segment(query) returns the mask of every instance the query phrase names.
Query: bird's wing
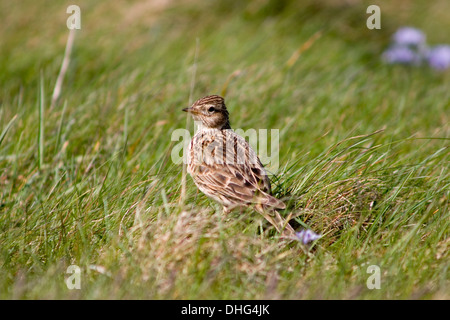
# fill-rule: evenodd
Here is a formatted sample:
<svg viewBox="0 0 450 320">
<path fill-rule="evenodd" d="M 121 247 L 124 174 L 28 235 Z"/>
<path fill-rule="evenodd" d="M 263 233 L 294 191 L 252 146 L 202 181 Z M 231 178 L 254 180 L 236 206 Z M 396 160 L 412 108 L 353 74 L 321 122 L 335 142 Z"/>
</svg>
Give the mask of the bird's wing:
<svg viewBox="0 0 450 320">
<path fill-rule="evenodd" d="M 259 159 L 254 151 L 246 141 L 246 140 L 230 130 L 217 132 L 213 135 L 209 134 L 201 135 L 194 137 L 195 141 L 191 144 L 191 159 L 197 159 L 197 161 L 193 160 L 189 165 L 189 171 L 199 188 L 207 194 L 224 199 L 237 205 L 260 204 L 279 209 L 285 209 L 284 203 L 270 195 L 271 190 L 270 183 L 265 170 Z"/>
</svg>

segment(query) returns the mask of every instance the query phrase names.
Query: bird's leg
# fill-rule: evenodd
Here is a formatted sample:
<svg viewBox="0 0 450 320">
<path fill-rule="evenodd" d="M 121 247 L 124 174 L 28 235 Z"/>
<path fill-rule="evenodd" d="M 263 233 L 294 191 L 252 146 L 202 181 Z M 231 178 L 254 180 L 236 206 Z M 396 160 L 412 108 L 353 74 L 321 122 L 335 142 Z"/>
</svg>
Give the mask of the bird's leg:
<svg viewBox="0 0 450 320">
<path fill-rule="evenodd" d="M 223 212 L 224 216 L 227 216 L 232 210 L 232 208 L 224 206 L 223 207 Z"/>
<path fill-rule="evenodd" d="M 222 221 L 224 222 L 229 220 L 230 219 L 229 214 L 233 209 L 233 207 L 229 207 L 223 206 L 223 214 L 221 216 Z"/>
<path fill-rule="evenodd" d="M 283 237 L 288 238 L 294 235 L 295 233 L 294 229 L 289 225 L 288 221 L 284 220 L 281 216 L 278 211 L 271 209 L 266 209 L 261 205 L 256 205 L 255 208 L 264 218 L 272 224 L 281 235 Z"/>
</svg>

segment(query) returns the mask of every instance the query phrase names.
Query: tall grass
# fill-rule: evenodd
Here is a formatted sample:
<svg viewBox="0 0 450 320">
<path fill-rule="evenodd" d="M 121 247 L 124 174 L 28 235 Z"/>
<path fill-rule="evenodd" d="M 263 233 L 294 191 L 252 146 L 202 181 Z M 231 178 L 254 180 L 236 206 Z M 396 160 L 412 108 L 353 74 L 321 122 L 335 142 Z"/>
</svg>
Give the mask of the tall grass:
<svg viewBox="0 0 450 320">
<path fill-rule="evenodd" d="M 280 2 L 273 1 L 196 3 L 167 3 L 167 7 L 138 3 L 97 4 L 89 1 L 80 2 L 83 26 L 75 40 L 61 95 L 51 110 L 49 94 L 57 81 L 67 37 L 65 5 L 48 2 L 41 3 L 1 3 L 1 48 L 7 58 L 0 62 L 0 123 L 0 297 L 23 299 L 54 298 L 244 299 L 373 298 L 449 299 L 449 177 L 448 127 L 449 73 L 435 73 L 427 69 L 383 65 L 378 58 L 396 24 L 416 24 L 430 34 L 429 41 L 444 42 L 449 20 L 438 14 L 430 24 L 421 17 L 448 10 L 448 2 L 440 1 L 430 8 L 424 1 L 406 2 L 407 9 L 401 16 L 389 2 L 382 2 L 383 15 L 382 30 L 373 33 L 365 28 L 365 19 L 352 19 L 359 12 L 365 13 L 365 3 L 343 6 L 334 1 Z M 171 151 L 178 141 L 171 141 L 172 130 L 186 127 L 185 114 L 180 110 L 199 96 L 225 92 L 233 128 L 280 128 L 280 170 L 271 177 L 275 195 L 288 204 L 283 216 L 291 215 L 294 227 L 308 227 L 324 236 L 310 247 L 281 242 L 273 229 L 252 209 L 222 217 L 220 208 L 198 191 L 188 176 L 184 193 L 182 166 L 171 161 Z M 81 267 L 81 290 L 69 290 L 64 281 L 68 265 Z M 378 265 L 381 271 L 381 289 L 370 290 L 366 285 L 369 265 Z"/>
</svg>

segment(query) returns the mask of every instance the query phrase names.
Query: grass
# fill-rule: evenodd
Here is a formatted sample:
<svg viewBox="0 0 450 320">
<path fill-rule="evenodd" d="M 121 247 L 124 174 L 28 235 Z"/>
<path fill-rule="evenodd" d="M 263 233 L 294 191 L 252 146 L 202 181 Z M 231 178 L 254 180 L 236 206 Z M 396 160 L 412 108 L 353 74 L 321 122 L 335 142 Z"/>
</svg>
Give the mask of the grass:
<svg viewBox="0 0 450 320">
<path fill-rule="evenodd" d="M 82 28 L 77 33 L 61 96 L 53 109 L 48 106 L 62 61 L 68 32 L 65 24 L 67 3 L 26 1 L 0 3 L 2 59 L 0 63 L 0 299 L 417 299 L 449 299 L 449 151 L 449 72 L 437 73 L 425 67 L 384 66 L 379 57 L 397 26 L 413 25 L 426 31 L 430 43 L 445 43 L 449 24 L 447 2 L 405 1 L 401 11 L 388 1 L 381 1 L 382 30 L 370 31 L 365 26 L 367 2 L 361 1 L 347 6 L 331 0 L 296 3 L 275 1 L 186 3 L 157 1 L 146 3 L 120 1 L 102 4 L 81 0 Z M 311 248 L 280 243 L 273 229 L 251 210 L 224 220 L 217 205 L 198 192 L 188 176 L 185 198 L 182 202 L 182 166 L 171 161 L 173 130 L 186 127 L 186 115 L 180 111 L 192 99 L 225 91 L 233 128 L 280 128 L 280 170 L 272 178 L 275 194 L 289 205 L 283 215 L 294 214 L 294 224 L 305 226 L 323 235 Z M 68 265 L 81 267 L 81 290 L 69 290 L 64 281 Z M 366 285 L 369 264 L 381 267 L 381 289 L 369 290 Z"/>
</svg>

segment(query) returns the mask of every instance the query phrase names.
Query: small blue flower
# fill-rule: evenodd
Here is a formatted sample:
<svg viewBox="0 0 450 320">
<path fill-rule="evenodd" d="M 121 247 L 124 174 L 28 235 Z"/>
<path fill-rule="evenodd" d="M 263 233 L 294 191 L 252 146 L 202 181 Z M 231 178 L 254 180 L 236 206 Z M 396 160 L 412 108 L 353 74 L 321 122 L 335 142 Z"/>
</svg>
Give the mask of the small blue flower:
<svg viewBox="0 0 450 320">
<path fill-rule="evenodd" d="M 450 45 L 439 45 L 430 49 L 426 43 L 426 36 L 421 30 L 411 27 L 403 27 L 398 29 L 392 37 L 392 45 L 383 53 L 382 58 L 386 63 L 394 64 L 417 65 L 427 62 L 430 67 L 437 70 L 444 70 L 450 67 Z"/>
<path fill-rule="evenodd" d="M 311 242 L 320 238 L 322 236 L 318 234 L 309 229 L 304 229 L 300 231 L 295 233 L 296 240 L 300 241 L 305 245 L 309 244 Z"/>
<path fill-rule="evenodd" d="M 433 68 L 437 70 L 444 70 L 450 67 L 450 45 L 439 45 L 432 48 L 430 49 L 428 53 L 427 58 L 429 65 Z"/>
<path fill-rule="evenodd" d="M 426 37 L 424 33 L 418 29 L 410 27 L 403 27 L 401 28 L 400 28 L 394 33 L 393 38 L 394 43 L 398 45 L 405 46 L 418 46 L 416 47 L 424 46 L 426 42 Z"/>
<path fill-rule="evenodd" d="M 387 49 L 383 54 L 383 60 L 387 62 L 387 63 L 414 64 L 416 65 L 421 63 L 422 56 L 417 52 L 408 47 L 402 46 L 394 46 Z"/>
</svg>

